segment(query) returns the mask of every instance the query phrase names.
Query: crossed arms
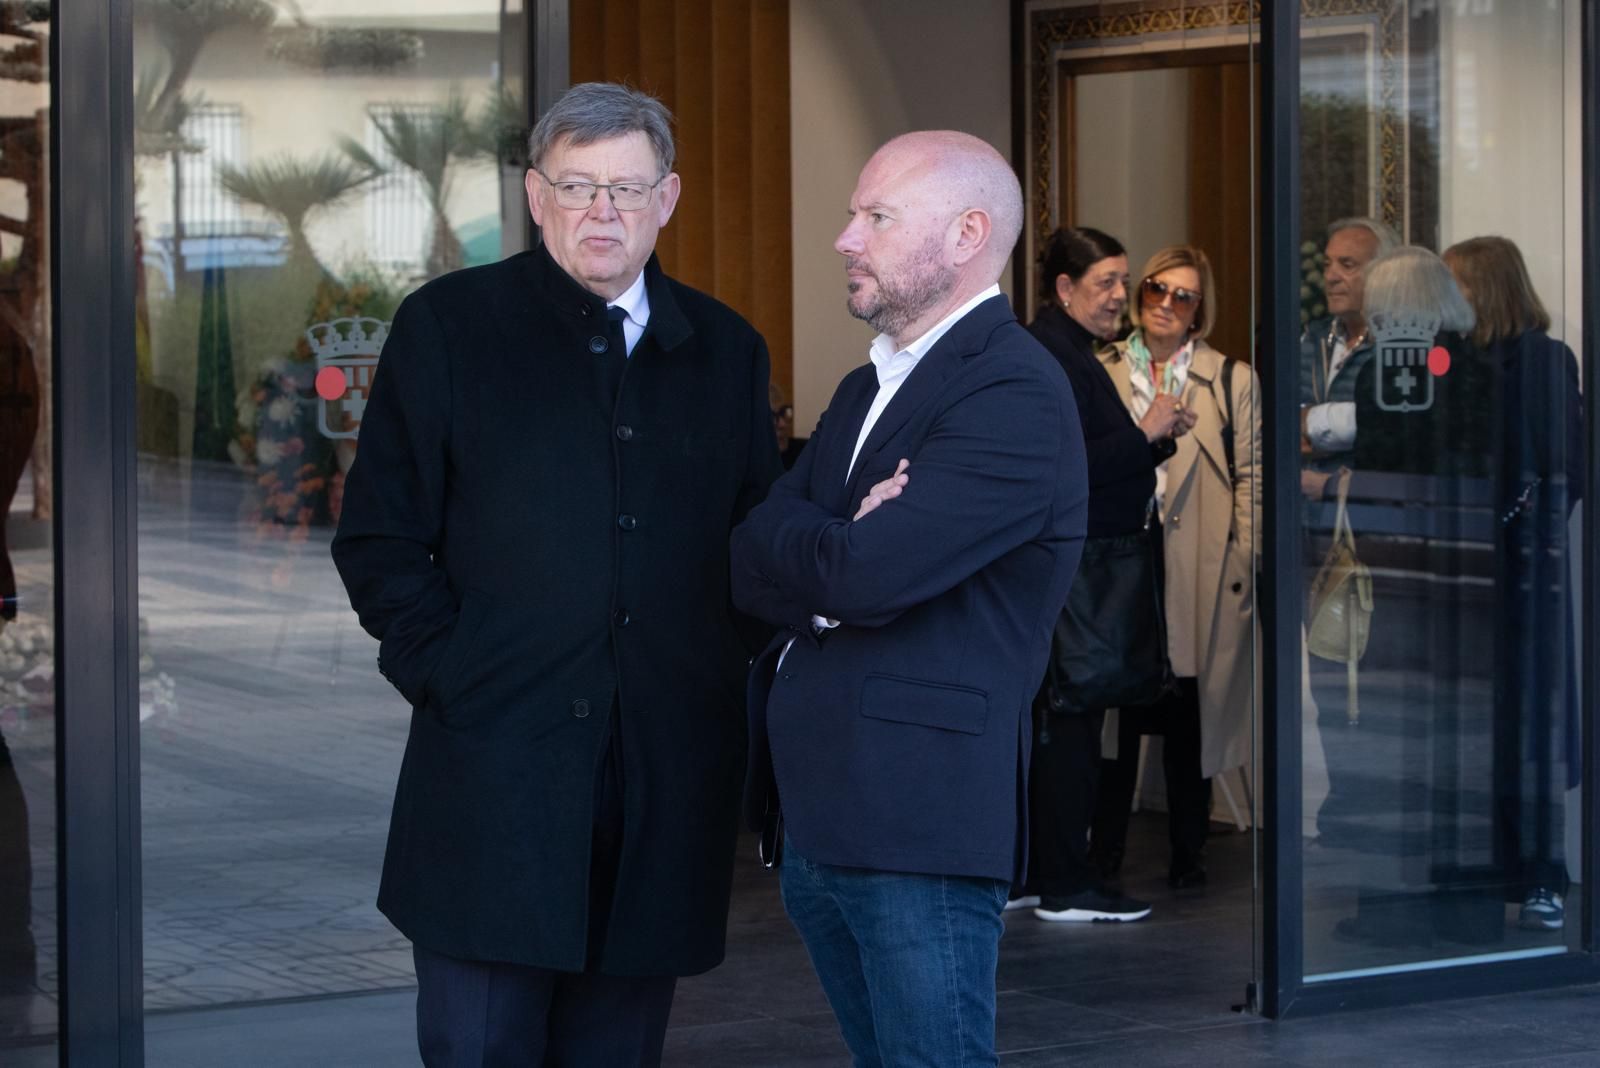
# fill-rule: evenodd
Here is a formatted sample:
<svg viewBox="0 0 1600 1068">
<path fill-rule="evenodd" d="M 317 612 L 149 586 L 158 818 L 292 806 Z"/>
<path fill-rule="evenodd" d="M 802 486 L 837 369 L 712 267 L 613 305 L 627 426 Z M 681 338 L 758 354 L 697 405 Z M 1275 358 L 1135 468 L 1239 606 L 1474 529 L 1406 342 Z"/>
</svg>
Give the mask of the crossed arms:
<svg viewBox="0 0 1600 1068">
<path fill-rule="evenodd" d="M 853 626 L 878 627 L 954 588 L 1002 555 L 1036 537 L 1049 521 L 1062 477 L 1065 388 L 1054 388 L 1044 376 L 1018 370 L 979 382 L 951 402 L 937 417 L 909 459 L 902 456 L 894 473 L 885 471 L 850 516 L 836 515 L 809 499 L 813 463 L 824 451 L 824 434 L 855 432 L 852 426 L 833 431 L 823 420 L 797 466 L 777 483 L 765 502 L 753 509 L 732 537 L 733 593 L 738 608 L 777 625 L 803 626 L 815 614 Z M 858 461 L 870 465 L 878 455 L 896 455 L 887 449 Z M 916 488 L 908 488 L 914 470 Z"/>
</svg>

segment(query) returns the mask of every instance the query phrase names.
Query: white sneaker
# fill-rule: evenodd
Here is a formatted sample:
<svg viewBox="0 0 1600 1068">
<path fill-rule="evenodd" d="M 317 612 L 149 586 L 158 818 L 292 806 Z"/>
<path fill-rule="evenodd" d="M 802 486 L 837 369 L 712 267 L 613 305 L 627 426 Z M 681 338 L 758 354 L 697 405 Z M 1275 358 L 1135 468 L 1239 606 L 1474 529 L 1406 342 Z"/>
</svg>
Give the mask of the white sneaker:
<svg viewBox="0 0 1600 1068">
<path fill-rule="evenodd" d="M 1524 930 L 1561 930 L 1564 926 L 1564 906 L 1562 896 L 1558 893 L 1544 889 L 1535 889 L 1526 899 L 1520 910 L 1519 925 Z"/>
<path fill-rule="evenodd" d="M 1040 905 L 1041 900 L 1038 894 L 1009 898 L 1004 907 L 1003 911 L 1013 911 L 1028 908 L 1034 908 Z"/>
<path fill-rule="evenodd" d="M 1050 899 L 1034 910 L 1034 916 L 1047 922 L 1131 922 L 1143 919 L 1151 913 L 1151 907 L 1143 902 L 1094 890 L 1088 890 L 1064 898 Z"/>
</svg>

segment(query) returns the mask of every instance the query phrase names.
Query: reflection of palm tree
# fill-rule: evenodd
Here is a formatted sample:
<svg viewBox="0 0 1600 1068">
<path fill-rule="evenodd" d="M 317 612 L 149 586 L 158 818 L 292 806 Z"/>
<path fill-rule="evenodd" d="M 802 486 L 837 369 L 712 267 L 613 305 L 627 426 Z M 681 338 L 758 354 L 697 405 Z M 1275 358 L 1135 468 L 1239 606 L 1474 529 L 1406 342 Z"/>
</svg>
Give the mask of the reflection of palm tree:
<svg viewBox="0 0 1600 1068">
<path fill-rule="evenodd" d="M 453 164 L 459 160 L 475 158 L 483 154 L 483 131 L 468 116 L 467 101 L 458 91 L 452 90 L 443 104 L 417 114 L 399 110 L 371 116 L 385 149 L 397 164 L 417 175 L 432 214 L 430 243 L 425 265 L 428 276 L 436 276 L 461 267 L 463 260 L 462 246 L 449 224 L 447 209 L 453 178 Z M 361 144 L 346 136 L 339 142 L 346 153 L 357 163 L 370 171 L 383 172 L 389 170 Z"/>
<path fill-rule="evenodd" d="M 137 76 L 133 101 L 135 144 L 135 154 L 141 156 L 163 156 L 173 153 L 198 152 L 203 146 L 185 137 L 181 130 L 189 115 L 206 105 L 202 94 L 184 94 L 168 97 L 160 92 L 164 75 L 156 68 L 146 67 Z"/>
<path fill-rule="evenodd" d="M 265 29 L 275 22 L 278 10 L 265 0 L 139 0 L 134 16 L 150 29 L 169 57 L 164 83 L 145 108 L 147 113 L 165 122 L 177 122 L 170 130 L 176 141 L 170 151 L 173 173 L 173 253 L 181 277 L 183 228 L 181 155 L 186 151 L 178 134 L 186 109 L 181 102 L 183 89 L 204 46 L 213 35 L 231 29 Z"/>
<path fill-rule="evenodd" d="M 291 261 L 315 266 L 319 273 L 325 273 L 316 259 L 306 235 L 306 225 L 313 215 L 336 206 L 358 187 L 377 176 L 378 171 L 361 167 L 334 154 L 308 159 L 286 154 L 240 167 L 218 164 L 219 182 L 226 191 L 241 201 L 257 206 L 281 219 L 289 237 L 289 256 Z"/>
<path fill-rule="evenodd" d="M 489 91 L 485 110 L 476 127 L 476 154 L 505 166 L 524 168 L 526 163 L 529 128 L 526 108 L 519 95 L 503 82 L 497 87 Z"/>
</svg>

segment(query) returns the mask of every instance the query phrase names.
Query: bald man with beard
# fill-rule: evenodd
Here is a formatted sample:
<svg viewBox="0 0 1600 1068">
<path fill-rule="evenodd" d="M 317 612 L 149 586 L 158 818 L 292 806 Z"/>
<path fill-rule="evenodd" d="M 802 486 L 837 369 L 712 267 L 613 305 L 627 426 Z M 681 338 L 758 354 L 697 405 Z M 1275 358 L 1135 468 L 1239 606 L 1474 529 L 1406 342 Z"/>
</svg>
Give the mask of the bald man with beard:
<svg viewBox="0 0 1600 1068">
<path fill-rule="evenodd" d="M 834 244 L 845 260 L 849 312 L 877 330 L 866 364 L 844 377 L 799 461 L 732 535 L 733 591 L 738 607 L 783 628 L 752 668 L 746 819 L 762 829 L 766 860 L 779 863 L 784 905 L 804 941 L 857 1066 L 995 1065 L 995 973 L 1007 890 L 1024 870 L 1030 702 L 1044 669 L 1052 623 L 1065 601 L 1085 537 L 1088 487 L 1078 412 L 1062 368 L 1017 322 L 997 283 L 1022 227 L 1020 184 L 1003 157 L 979 138 L 952 132 L 920 132 L 893 139 L 867 162 L 849 206 L 850 222 Z"/>
</svg>

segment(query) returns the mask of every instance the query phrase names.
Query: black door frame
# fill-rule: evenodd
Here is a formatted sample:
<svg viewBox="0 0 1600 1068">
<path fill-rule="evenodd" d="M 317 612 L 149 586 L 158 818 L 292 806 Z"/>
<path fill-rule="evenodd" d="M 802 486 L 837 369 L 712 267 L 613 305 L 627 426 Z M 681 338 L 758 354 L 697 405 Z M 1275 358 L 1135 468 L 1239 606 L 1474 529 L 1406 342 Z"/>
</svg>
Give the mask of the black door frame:
<svg viewBox="0 0 1600 1068">
<path fill-rule="evenodd" d="M 1600 732 L 1594 729 L 1600 682 L 1600 635 L 1595 595 L 1600 584 L 1600 540 L 1594 508 L 1600 477 L 1600 417 L 1593 399 L 1600 320 L 1591 312 L 1600 284 L 1600 221 L 1595 188 L 1600 122 L 1600 0 L 1581 0 L 1581 163 L 1587 181 L 1582 199 L 1583 378 L 1588 396 L 1585 433 L 1589 456 L 1582 552 L 1583 669 L 1583 869 L 1580 950 L 1570 954 L 1312 983 L 1304 983 L 1303 922 L 1300 629 L 1303 616 L 1299 470 L 1299 360 L 1265 360 L 1258 366 L 1265 398 L 1263 432 L 1266 470 L 1263 499 L 1263 664 L 1265 708 L 1274 714 L 1262 714 L 1261 770 L 1267 817 L 1262 839 L 1263 975 L 1253 1003 L 1269 1018 L 1397 1004 L 1600 980 L 1596 920 L 1597 826 L 1600 804 L 1593 777 L 1600 764 Z M 1261 5 L 1262 149 L 1259 218 L 1263 338 L 1272 353 L 1297 353 L 1299 334 L 1299 210 L 1300 0 L 1266 0 Z"/>
<path fill-rule="evenodd" d="M 61 1064 L 136 1067 L 143 1064 L 138 721 L 136 504 L 133 190 L 131 0 L 52 4 L 50 171 L 55 489 L 56 771 Z"/>
</svg>

